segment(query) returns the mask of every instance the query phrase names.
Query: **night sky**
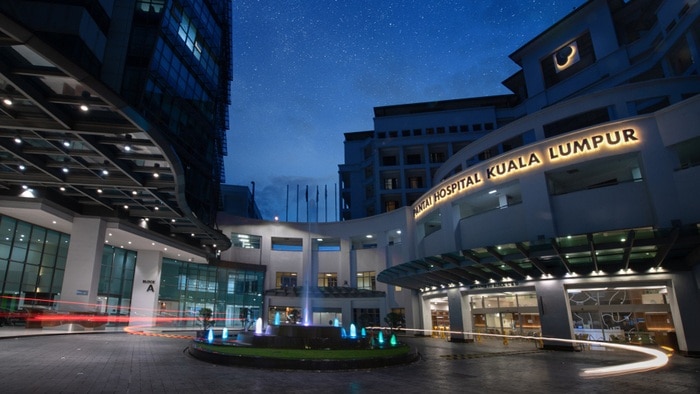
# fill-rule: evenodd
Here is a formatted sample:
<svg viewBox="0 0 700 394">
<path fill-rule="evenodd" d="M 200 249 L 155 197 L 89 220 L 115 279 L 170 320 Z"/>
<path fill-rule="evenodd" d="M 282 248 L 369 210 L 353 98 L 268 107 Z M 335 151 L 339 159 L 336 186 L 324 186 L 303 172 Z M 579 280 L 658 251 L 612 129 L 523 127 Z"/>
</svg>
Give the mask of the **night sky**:
<svg viewBox="0 0 700 394">
<path fill-rule="evenodd" d="M 265 0 L 235 0 L 233 4 L 233 78 L 226 164 L 226 183 L 250 186 L 255 181 L 255 198 L 264 218 L 303 222 L 307 220 L 305 189 L 309 186 L 309 200 L 316 200 L 316 187 L 320 190 L 318 207 L 310 201 L 309 221 L 336 221 L 335 189 L 338 185 L 338 165 L 344 162 L 344 133 L 373 130 L 373 107 L 379 106 L 504 94 L 511 93 L 500 83 L 519 69 L 507 56 L 582 4 L 585 0 L 497 0 L 493 1 L 405 0 L 398 1 L 380 0 Z M 301 192 L 297 204 L 297 184 Z M 328 187 L 327 206 L 324 192 Z"/>
</svg>

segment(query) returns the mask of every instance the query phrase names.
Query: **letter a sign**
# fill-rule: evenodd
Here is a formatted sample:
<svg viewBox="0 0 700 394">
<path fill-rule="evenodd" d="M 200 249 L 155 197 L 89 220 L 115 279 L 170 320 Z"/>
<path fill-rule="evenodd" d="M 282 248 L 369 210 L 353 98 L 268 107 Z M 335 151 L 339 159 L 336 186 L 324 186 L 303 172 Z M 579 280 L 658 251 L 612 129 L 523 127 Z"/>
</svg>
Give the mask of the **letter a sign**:
<svg viewBox="0 0 700 394">
<path fill-rule="evenodd" d="M 149 284 L 149 285 L 146 291 L 149 292 L 155 292 L 154 289 L 153 284 Z"/>
</svg>

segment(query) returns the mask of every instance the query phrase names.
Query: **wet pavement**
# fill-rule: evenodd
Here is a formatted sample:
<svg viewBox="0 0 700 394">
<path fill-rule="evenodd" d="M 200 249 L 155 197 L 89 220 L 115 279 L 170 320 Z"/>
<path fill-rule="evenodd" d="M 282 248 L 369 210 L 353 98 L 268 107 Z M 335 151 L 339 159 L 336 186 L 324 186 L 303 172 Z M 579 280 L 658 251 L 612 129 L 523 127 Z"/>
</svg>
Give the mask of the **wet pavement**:
<svg viewBox="0 0 700 394">
<path fill-rule="evenodd" d="M 421 359 L 413 364 L 366 370 L 340 371 L 276 371 L 209 364 L 191 357 L 186 351 L 191 333 L 168 333 L 166 337 L 153 335 L 134 335 L 108 329 L 103 332 L 70 333 L 7 327 L 0 327 L 0 392 L 7 393 L 195 393 L 201 392 L 294 393 L 527 393 L 598 393 L 602 392 L 631 393 L 667 392 L 672 393 L 700 393 L 700 359 L 673 355 L 666 366 L 656 370 L 640 373 L 600 378 L 585 378 L 580 375 L 585 368 L 608 366 L 638 361 L 648 356 L 621 350 L 551 351 L 538 350 L 534 342 L 523 340 L 512 340 L 506 346 L 501 339 L 485 339 L 472 343 L 454 343 L 435 338 L 403 336 L 398 339 L 415 347 L 421 355 Z"/>
</svg>

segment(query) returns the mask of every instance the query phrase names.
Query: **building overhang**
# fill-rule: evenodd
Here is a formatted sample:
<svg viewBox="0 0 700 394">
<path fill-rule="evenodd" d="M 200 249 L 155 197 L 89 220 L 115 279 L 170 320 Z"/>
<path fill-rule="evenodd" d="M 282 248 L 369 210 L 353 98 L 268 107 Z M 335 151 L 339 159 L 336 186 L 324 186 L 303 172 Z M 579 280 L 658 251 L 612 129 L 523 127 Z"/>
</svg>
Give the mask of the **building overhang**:
<svg viewBox="0 0 700 394">
<path fill-rule="evenodd" d="M 603 232 L 564 236 L 532 242 L 527 241 L 498 245 L 491 245 L 436 255 L 410 261 L 386 269 L 377 276 L 378 281 L 392 285 L 423 291 L 456 287 L 472 286 L 477 287 L 487 284 L 500 284 L 505 285 L 522 281 L 541 280 L 556 278 L 616 275 L 634 275 L 649 273 L 689 270 L 700 261 L 700 223 L 663 229 L 643 228 L 615 230 Z"/>
<path fill-rule="evenodd" d="M 202 222 L 191 210 L 186 199 L 183 167 L 163 132 L 148 122 L 109 88 L 68 60 L 60 53 L 5 15 L 0 14 L 0 194 L 8 199 L 21 198 L 47 200 L 70 210 L 77 215 L 105 217 L 129 221 L 170 239 L 197 248 L 210 257 L 215 257 L 217 250 L 230 248 L 230 240 L 219 231 Z"/>
</svg>

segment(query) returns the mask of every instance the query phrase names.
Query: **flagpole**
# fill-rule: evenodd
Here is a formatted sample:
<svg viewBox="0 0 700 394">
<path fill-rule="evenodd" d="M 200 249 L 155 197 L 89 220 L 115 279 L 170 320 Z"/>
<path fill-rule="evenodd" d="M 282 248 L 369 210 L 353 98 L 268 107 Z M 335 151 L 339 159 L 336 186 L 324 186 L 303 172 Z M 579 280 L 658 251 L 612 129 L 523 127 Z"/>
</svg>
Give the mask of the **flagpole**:
<svg viewBox="0 0 700 394">
<path fill-rule="evenodd" d="M 285 207 L 286 205 L 285 212 L 285 222 L 288 222 L 289 201 L 289 185 L 287 185 L 286 190 L 286 202 Z"/>
<path fill-rule="evenodd" d="M 299 184 L 297 184 L 297 190 L 296 207 L 296 222 L 299 222 Z"/>
<path fill-rule="evenodd" d="M 309 188 L 307 184 L 306 187 L 306 191 L 305 195 L 306 205 L 306 221 L 309 222 L 309 211 L 308 194 L 308 190 Z"/>
<path fill-rule="evenodd" d="M 327 184 L 325 184 L 324 187 L 325 188 L 324 192 L 324 196 L 325 202 L 324 201 L 325 217 L 325 222 L 328 222 L 327 197 L 328 197 Z"/>
</svg>

